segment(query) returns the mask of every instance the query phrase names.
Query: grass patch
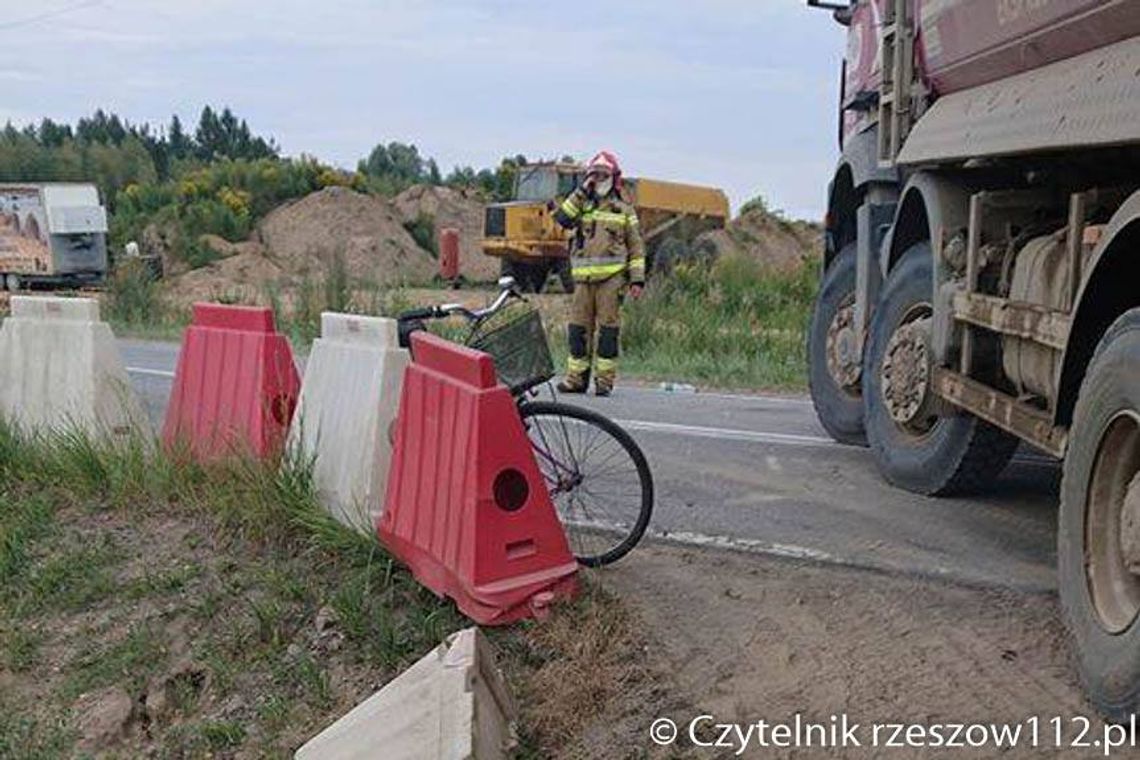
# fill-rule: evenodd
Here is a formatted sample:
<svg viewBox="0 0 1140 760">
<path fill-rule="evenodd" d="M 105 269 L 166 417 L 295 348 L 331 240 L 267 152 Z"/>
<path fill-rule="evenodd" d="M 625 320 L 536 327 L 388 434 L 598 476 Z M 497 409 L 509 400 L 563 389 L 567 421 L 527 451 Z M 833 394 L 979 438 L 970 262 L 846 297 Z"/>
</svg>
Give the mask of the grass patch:
<svg viewBox="0 0 1140 760">
<path fill-rule="evenodd" d="M 681 264 L 670 277 L 653 279 L 641 300 L 627 303 L 623 324 L 623 373 L 654 379 L 680 380 L 720 387 L 798 389 L 806 387 L 806 336 L 818 281 L 816 269 L 806 264 L 790 272 L 769 271 L 747 256 L 725 256 L 710 266 Z"/>
<path fill-rule="evenodd" d="M 0 667 L 6 680 L 0 731 L 1 757 L 65 757 L 75 754 L 78 740 L 72 709 L 81 695 L 122 688 L 139 706 L 124 733 L 130 747 L 165 756 L 231 755 L 283 757 L 466 624 L 452 604 L 424 589 L 371 538 L 341 527 L 316 502 L 310 463 L 289 455 L 279 465 L 237 460 L 208 467 L 169 459 L 151 441 L 112 445 L 77 434 L 29 435 L 0 422 L 0 476 L 5 484 L 0 503 Z M 555 627 L 526 625 L 493 632 L 508 672 L 519 690 L 544 677 L 541 702 L 553 716 L 558 682 L 576 692 L 585 685 L 568 677 L 571 662 L 583 672 L 610 662 L 644 660 L 644 647 L 628 636 L 631 629 L 600 628 L 596 594 L 554 614 Z M 560 750 L 569 737 L 587 733 L 623 696 L 631 681 L 623 678 L 592 686 L 589 710 L 575 702 L 573 721 L 554 725 L 523 700 L 524 757 L 591 756 Z"/>
</svg>

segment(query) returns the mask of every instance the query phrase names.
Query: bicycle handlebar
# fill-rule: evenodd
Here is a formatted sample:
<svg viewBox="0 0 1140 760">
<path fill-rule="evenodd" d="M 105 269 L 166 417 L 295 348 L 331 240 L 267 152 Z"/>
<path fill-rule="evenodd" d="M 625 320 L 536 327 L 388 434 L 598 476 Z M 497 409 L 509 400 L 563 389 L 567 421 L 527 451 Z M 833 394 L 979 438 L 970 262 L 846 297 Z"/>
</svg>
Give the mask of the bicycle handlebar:
<svg viewBox="0 0 1140 760">
<path fill-rule="evenodd" d="M 501 278 L 500 283 L 500 292 L 494 301 L 488 306 L 482 309 L 472 310 L 460 304 L 445 304 L 437 306 L 418 308 L 401 313 L 397 318 L 399 322 L 428 319 L 435 319 L 455 315 L 463 316 L 469 322 L 478 321 L 494 314 L 503 308 L 507 302 L 513 298 L 523 298 L 516 289 L 513 278 Z"/>
</svg>

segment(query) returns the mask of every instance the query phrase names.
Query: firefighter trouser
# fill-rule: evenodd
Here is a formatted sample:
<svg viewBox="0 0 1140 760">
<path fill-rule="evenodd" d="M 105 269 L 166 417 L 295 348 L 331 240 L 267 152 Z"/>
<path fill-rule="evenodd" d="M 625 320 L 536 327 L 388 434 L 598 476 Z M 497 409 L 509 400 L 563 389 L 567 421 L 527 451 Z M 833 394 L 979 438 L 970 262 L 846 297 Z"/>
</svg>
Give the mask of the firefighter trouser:
<svg viewBox="0 0 1140 760">
<path fill-rule="evenodd" d="M 596 382 L 603 387 L 612 388 L 616 375 L 616 362 L 619 352 L 620 296 L 626 279 L 620 274 L 601 281 L 578 281 L 575 287 L 568 330 L 569 354 L 567 384 L 573 387 L 584 387 L 589 381 L 595 334 L 597 339 L 596 359 L 594 365 Z"/>
</svg>

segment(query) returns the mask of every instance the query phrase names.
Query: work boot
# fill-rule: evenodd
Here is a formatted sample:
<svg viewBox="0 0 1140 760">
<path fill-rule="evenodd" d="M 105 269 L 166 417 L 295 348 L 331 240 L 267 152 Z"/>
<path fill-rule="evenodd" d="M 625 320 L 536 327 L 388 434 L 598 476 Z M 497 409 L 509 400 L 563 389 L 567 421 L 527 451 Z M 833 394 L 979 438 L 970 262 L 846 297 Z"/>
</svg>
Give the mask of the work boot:
<svg viewBox="0 0 1140 760">
<path fill-rule="evenodd" d="M 589 376 L 580 374 L 568 373 L 556 386 L 558 392 L 568 394 L 581 394 L 586 392 L 589 384 Z"/>
<path fill-rule="evenodd" d="M 606 397 L 610 396 L 613 390 L 613 379 L 601 376 L 598 376 L 595 381 L 595 395 L 598 397 Z"/>
</svg>

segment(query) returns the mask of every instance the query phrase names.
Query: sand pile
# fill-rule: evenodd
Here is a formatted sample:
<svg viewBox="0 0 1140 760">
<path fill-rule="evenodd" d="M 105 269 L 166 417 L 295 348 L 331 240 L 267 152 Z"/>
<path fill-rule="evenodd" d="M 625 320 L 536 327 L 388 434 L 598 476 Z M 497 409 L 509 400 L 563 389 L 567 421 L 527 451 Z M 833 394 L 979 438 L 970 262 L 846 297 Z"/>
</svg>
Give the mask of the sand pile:
<svg viewBox="0 0 1140 760">
<path fill-rule="evenodd" d="M 433 219 L 437 235 L 442 228 L 452 227 L 458 229 L 460 234 L 460 271 L 468 280 L 481 281 L 493 281 L 499 276 L 499 260 L 481 253 L 480 244 L 483 228 L 484 202 L 474 191 L 427 185 L 415 185 L 393 199 L 392 203 L 404 222 L 414 222 L 419 214 L 425 214 Z"/>
<path fill-rule="evenodd" d="M 382 199 L 339 187 L 330 187 L 273 210 L 258 226 L 257 236 L 272 260 L 290 277 L 324 279 L 338 258 L 342 261 L 350 278 L 358 282 L 389 285 L 426 282 L 437 270 L 437 265 L 428 252 L 419 247 L 403 226 L 403 221 L 390 204 Z"/>
<path fill-rule="evenodd" d="M 184 306 L 200 301 L 235 303 L 265 303 L 268 289 L 279 284 L 286 284 L 290 281 L 285 272 L 259 248 L 224 258 L 167 280 L 165 286 L 168 298 L 175 305 Z"/>
<path fill-rule="evenodd" d="M 737 254 L 742 254 L 755 258 L 763 264 L 782 270 L 794 268 L 805 258 L 811 259 L 817 256 L 822 244 L 821 231 L 819 225 L 799 220 L 788 220 L 777 217 L 758 206 L 746 206 L 739 215 L 729 223 L 725 229 L 706 233 L 699 238 L 697 245 L 714 247 L 718 256 Z"/>
</svg>

